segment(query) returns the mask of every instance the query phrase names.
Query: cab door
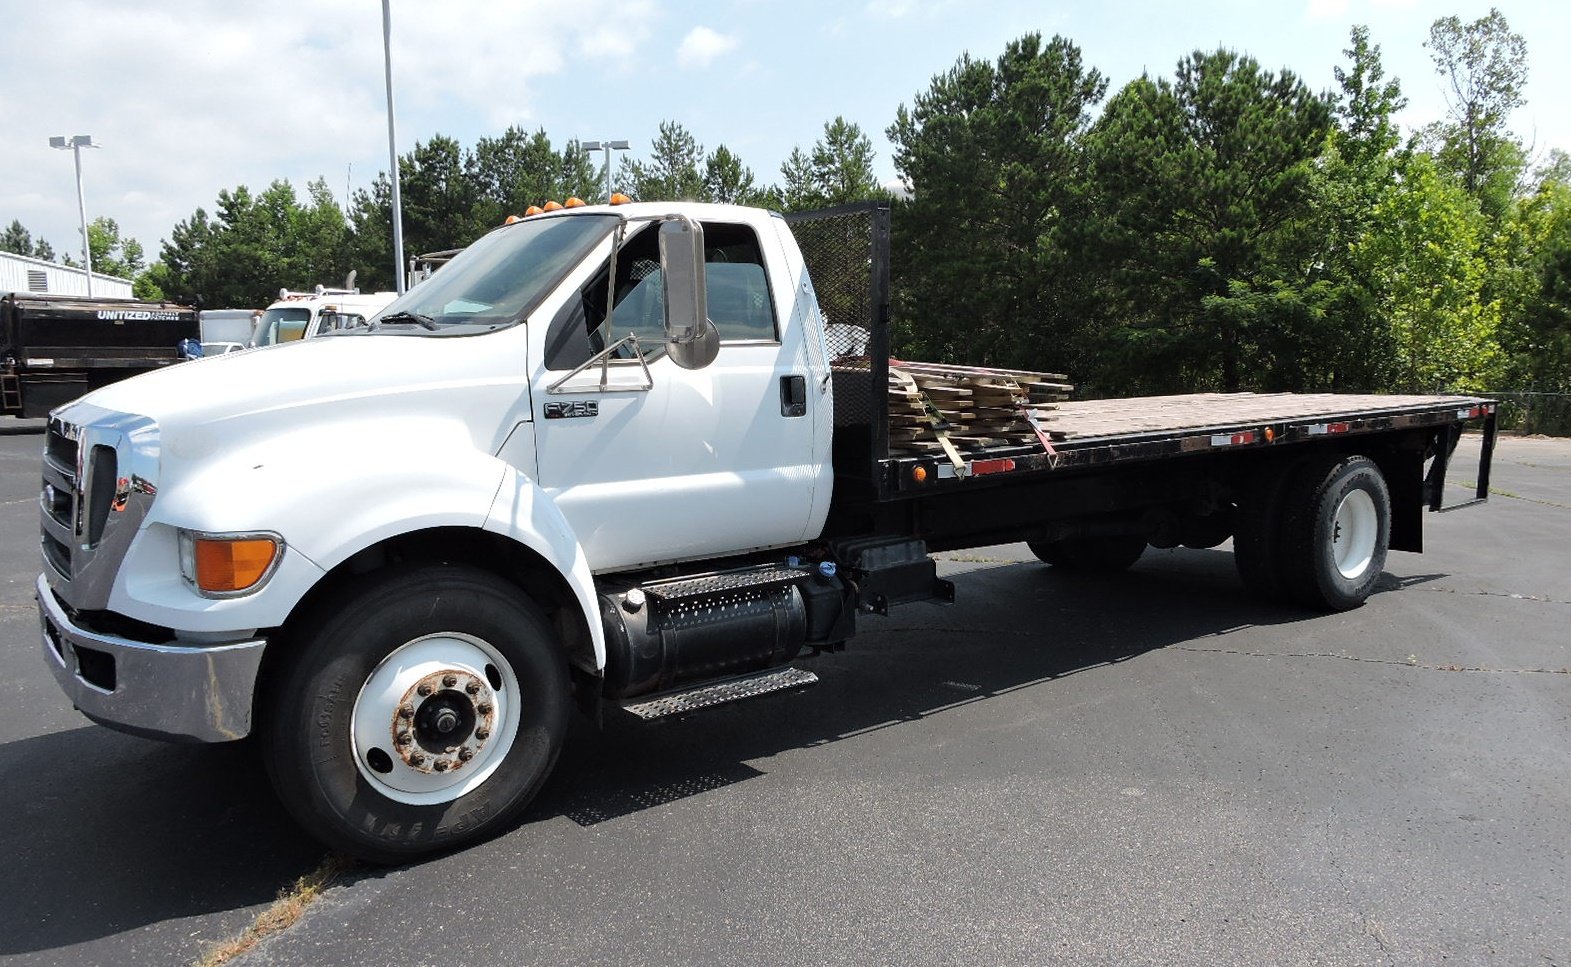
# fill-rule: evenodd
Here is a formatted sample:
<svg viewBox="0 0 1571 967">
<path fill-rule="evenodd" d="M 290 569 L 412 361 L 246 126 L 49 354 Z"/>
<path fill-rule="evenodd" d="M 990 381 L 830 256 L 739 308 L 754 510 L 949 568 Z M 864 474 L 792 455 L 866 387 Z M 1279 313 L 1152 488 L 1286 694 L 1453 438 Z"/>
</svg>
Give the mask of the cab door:
<svg viewBox="0 0 1571 967">
<path fill-rule="evenodd" d="M 633 225 L 618 255 L 614 291 L 603 268 L 551 323 L 545 339 L 543 383 L 534 393 L 538 483 L 554 499 L 582 542 L 592 571 L 608 571 L 793 544 L 807 537 L 817 489 L 829 487 L 827 455 L 814 449 L 818 396 L 813 394 L 797 327 L 785 325 L 780 306 L 789 304 L 791 290 L 779 293 L 757 231 L 750 224 L 704 223 L 709 315 L 722 336 L 717 358 L 706 369 L 684 370 L 664 351 L 663 294 L 655 225 Z M 567 375 L 603 344 L 636 333 L 640 351 L 625 347 L 609 364 Z M 605 302 L 614 295 L 610 340 L 601 336 Z"/>
</svg>

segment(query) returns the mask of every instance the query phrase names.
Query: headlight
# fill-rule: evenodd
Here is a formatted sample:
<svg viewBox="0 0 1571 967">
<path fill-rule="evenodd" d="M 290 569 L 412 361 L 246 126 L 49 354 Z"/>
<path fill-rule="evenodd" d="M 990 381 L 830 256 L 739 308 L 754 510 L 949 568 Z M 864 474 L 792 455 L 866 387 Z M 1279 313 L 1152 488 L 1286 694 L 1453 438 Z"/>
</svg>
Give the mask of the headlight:
<svg viewBox="0 0 1571 967">
<path fill-rule="evenodd" d="M 285 545 L 280 535 L 264 532 L 230 533 L 209 533 L 179 529 L 179 552 L 181 573 L 186 582 L 202 595 L 209 597 L 232 597 L 258 590 L 277 567 Z"/>
</svg>

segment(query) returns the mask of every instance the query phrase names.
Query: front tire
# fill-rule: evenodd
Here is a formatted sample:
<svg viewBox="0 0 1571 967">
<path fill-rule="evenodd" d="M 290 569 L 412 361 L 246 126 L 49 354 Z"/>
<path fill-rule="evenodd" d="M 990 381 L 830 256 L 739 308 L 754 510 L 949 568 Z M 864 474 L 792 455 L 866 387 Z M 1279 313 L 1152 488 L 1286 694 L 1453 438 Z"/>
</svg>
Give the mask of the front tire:
<svg viewBox="0 0 1571 967">
<path fill-rule="evenodd" d="M 374 863 L 397 863 L 493 835 L 515 818 L 543 784 L 561 747 L 569 710 L 567 666 L 544 617 L 519 589 L 483 571 L 451 564 L 367 575 L 307 621 L 296 645 L 293 664 L 282 676 L 263 711 L 263 751 L 277 793 L 294 818 L 331 848 Z"/>
</svg>

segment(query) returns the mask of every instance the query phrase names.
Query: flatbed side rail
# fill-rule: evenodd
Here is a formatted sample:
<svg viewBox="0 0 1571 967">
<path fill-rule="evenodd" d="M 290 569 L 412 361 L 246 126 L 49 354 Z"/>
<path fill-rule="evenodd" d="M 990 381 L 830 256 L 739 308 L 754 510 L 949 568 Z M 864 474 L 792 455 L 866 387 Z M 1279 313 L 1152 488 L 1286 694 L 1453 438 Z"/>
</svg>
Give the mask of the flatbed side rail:
<svg viewBox="0 0 1571 967">
<path fill-rule="evenodd" d="M 1437 428 L 1445 445 L 1437 451 L 1448 458 L 1464 421 L 1484 419 L 1485 443 L 1475 501 L 1487 499 L 1487 485 L 1497 417 L 1495 401 L 1475 398 L 1451 398 L 1423 407 L 1407 407 L 1385 411 L 1323 415 L 1266 423 L 1195 426 L 1115 436 L 1075 439 L 1054 443 L 1052 453 L 1028 446 L 994 449 L 974 455 L 967 475 L 958 475 L 945 462 L 924 456 L 888 457 L 884 462 L 885 482 L 896 500 L 936 491 L 974 487 L 1026 475 L 1148 461 L 1181 455 L 1274 448 L 1298 442 L 1418 428 Z M 1438 487 L 1428 485 L 1437 472 L 1433 464 L 1426 482 L 1425 499 L 1434 510 Z M 1445 467 L 1438 470 L 1442 484 Z"/>
</svg>

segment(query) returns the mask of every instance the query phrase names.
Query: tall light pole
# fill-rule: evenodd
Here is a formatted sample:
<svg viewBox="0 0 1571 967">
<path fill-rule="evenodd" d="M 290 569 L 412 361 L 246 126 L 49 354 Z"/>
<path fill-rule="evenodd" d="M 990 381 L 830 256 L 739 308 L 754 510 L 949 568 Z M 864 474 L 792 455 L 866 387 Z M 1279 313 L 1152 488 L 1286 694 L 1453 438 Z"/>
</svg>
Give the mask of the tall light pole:
<svg viewBox="0 0 1571 967">
<path fill-rule="evenodd" d="M 385 73 L 389 148 L 394 254 L 394 274 L 396 291 L 401 295 L 405 292 L 405 276 L 401 212 L 400 177 L 396 148 L 390 41 L 390 0 L 382 0 Z"/>
<path fill-rule="evenodd" d="M 613 151 L 624 151 L 629 150 L 629 142 L 625 140 L 612 140 L 608 141 L 593 141 L 581 142 L 580 146 L 585 152 L 605 151 L 604 173 L 606 196 L 607 203 L 609 203 L 612 195 L 611 164 Z"/>
<path fill-rule="evenodd" d="M 87 297 L 92 297 L 92 270 L 82 173 L 81 148 L 97 148 L 102 146 L 93 142 L 91 135 L 76 135 L 69 138 L 62 136 L 49 138 L 51 148 L 72 150 L 74 155 L 76 183 L 79 205 L 84 263 L 86 274 Z"/>
</svg>

